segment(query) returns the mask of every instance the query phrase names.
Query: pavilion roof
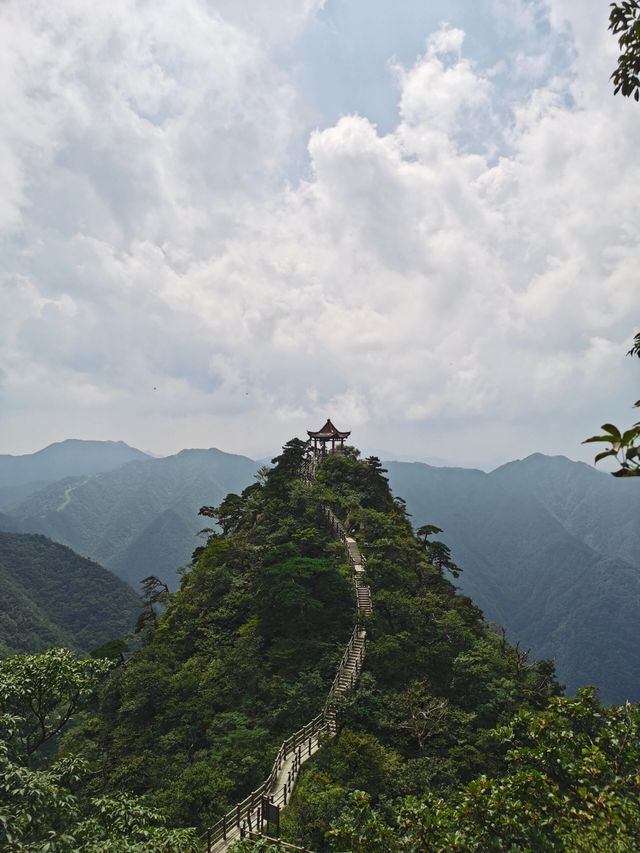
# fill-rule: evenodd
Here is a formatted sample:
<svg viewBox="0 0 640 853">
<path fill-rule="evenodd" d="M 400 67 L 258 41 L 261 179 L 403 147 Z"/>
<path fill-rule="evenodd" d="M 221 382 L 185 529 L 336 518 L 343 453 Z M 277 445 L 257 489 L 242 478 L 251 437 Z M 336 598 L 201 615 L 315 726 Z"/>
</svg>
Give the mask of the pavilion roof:
<svg viewBox="0 0 640 853">
<path fill-rule="evenodd" d="M 335 438 L 344 439 L 350 436 L 350 431 L 342 432 L 336 429 L 336 428 L 329 418 L 324 426 L 318 432 L 307 431 L 309 436 L 312 438 L 325 439 L 325 440 Z"/>
</svg>

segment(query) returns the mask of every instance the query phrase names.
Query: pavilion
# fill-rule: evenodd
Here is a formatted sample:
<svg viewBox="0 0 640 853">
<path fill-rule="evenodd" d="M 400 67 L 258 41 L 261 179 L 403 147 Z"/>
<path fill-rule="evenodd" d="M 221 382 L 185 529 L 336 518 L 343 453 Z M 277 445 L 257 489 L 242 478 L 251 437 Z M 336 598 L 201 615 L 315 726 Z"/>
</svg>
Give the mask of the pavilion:
<svg viewBox="0 0 640 853">
<path fill-rule="evenodd" d="M 309 440 L 313 442 L 313 451 L 316 456 L 325 456 L 329 452 L 341 452 L 344 448 L 344 440 L 350 436 L 350 431 L 343 432 L 336 429 L 329 418 L 324 426 L 318 431 L 307 431 L 309 436 Z M 330 442 L 331 447 L 328 446 Z"/>
</svg>

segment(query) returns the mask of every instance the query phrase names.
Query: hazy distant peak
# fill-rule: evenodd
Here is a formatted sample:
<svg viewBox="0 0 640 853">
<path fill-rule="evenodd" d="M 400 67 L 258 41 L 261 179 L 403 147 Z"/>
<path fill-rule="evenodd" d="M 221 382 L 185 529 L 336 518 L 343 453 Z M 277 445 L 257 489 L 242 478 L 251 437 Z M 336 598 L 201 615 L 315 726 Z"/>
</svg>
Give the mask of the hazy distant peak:
<svg viewBox="0 0 640 853">
<path fill-rule="evenodd" d="M 228 452 L 216 447 L 211 447 L 209 448 L 186 448 L 171 456 L 164 457 L 165 459 L 178 458 L 183 458 L 189 456 L 201 456 L 212 455 L 218 457 L 241 459 L 254 463 L 256 461 L 245 455 Z"/>
<path fill-rule="evenodd" d="M 494 469 L 490 474 L 498 476 L 514 474 L 518 472 L 522 474 L 535 474 L 560 472 L 582 474 L 588 473 L 597 477 L 606 476 L 605 472 L 599 471 L 585 462 L 573 460 L 564 455 L 549 455 L 537 452 L 524 458 L 508 462 Z"/>
<path fill-rule="evenodd" d="M 69 438 L 56 442 L 54 442 L 38 450 L 31 453 L 21 454 L 0 454 L 0 459 L 23 459 L 32 458 L 38 456 L 54 454 L 61 450 L 76 450 L 80 451 L 103 450 L 109 452 L 112 450 L 124 451 L 143 456 L 148 455 L 129 445 L 125 442 L 121 440 L 95 440 L 87 439 Z"/>
<path fill-rule="evenodd" d="M 122 441 L 101 441 L 70 438 L 50 445 L 31 454 L 15 455 L 0 455 L 0 486 L 5 487 L 23 486 L 30 483 L 36 483 L 40 485 L 72 476 L 85 476 L 113 470 L 133 460 L 145 460 L 149 458 L 146 454 Z"/>
<path fill-rule="evenodd" d="M 391 465 L 404 466 L 408 468 L 423 469 L 427 469 L 433 472 L 437 476 L 441 474 L 447 476 L 454 472 L 464 472 L 465 475 L 476 475 L 487 476 L 486 472 L 478 468 L 468 468 L 460 466 L 435 465 L 420 461 L 407 461 L 387 459 L 382 461 L 383 466 Z"/>
</svg>

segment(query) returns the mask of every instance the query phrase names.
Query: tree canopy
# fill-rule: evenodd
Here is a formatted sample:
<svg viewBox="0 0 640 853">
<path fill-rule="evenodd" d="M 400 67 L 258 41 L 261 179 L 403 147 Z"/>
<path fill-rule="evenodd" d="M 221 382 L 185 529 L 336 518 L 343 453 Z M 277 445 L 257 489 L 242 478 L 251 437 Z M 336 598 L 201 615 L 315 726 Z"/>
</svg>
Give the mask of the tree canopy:
<svg viewBox="0 0 640 853">
<path fill-rule="evenodd" d="M 616 68 L 611 76 L 614 84 L 614 94 L 620 93 L 626 97 L 633 97 L 636 101 L 640 101 L 640 2 L 636 0 L 622 0 L 622 2 L 615 2 L 610 4 L 609 28 L 618 38 L 620 53 Z"/>
</svg>

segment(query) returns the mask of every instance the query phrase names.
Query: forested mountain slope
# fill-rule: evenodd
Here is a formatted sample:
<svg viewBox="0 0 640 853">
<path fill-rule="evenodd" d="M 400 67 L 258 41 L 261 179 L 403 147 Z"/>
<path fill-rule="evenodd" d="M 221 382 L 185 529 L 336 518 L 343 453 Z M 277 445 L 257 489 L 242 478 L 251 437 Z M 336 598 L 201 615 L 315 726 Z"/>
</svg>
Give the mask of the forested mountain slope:
<svg viewBox="0 0 640 853">
<path fill-rule="evenodd" d="M 259 465 L 248 458 L 212 450 L 185 450 L 174 456 L 130 462 L 116 470 L 94 476 L 68 479 L 54 484 L 32 495 L 11 514 L 24 530 L 41 533 L 67 545 L 110 569 L 137 589 L 141 579 L 152 574 L 160 577 L 173 588 L 177 582 L 177 569 L 188 561 L 199 541 L 195 535 L 205 524 L 196 514 L 203 503 L 220 501 L 228 492 L 243 488 L 251 482 Z"/>
<path fill-rule="evenodd" d="M 275 468 L 239 495 L 230 495 L 212 513 L 226 532 L 211 537 L 173 596 L 159 595 L 167 610 L 160 616 L 149 611 L 143 646 L 109 681 L 98 718 L 87 722 L 86 735 L 76 729 L 67 745 L 91 750 L 97 737 L 106 773 L 95 784 L 146 793 L 180 824 L 207 826 L 264 779 L 281 740 L 319 712 L 353 622 L 354 600 L 343 550 L 328 528 L 320 505 L 329 505 L 355 534 L 367 558 L 367 572 L 374 596 L 374 615 L 368 626 L 369 645 L 359 695 L 344 711 L 343 731 L 329 753 L 343 762 L 342 778 L 329 788 L 323 819 L 338 814 L 350 787 L 370 787 L 389 796 L 443 789 L 477 770 L 500 762 L 486 738 L 488 728 L 507 718 L 520 706 L 541 707 L 558 690 L 550 664 L 530 662 L 484 624 L 481 612 L 429 563 L 423 545 L 415 538 L 401 504 L 393 499 L 376 459 L 360 463 L 354 456 L 332 457 L 320 467 L 315 482 L 306 486 L 297 475 L 304 444 L 293 440 L 286 447 Z M 412 721 L 416 702 L 436 709 L 427 731 Z M 305 833 L 318 840 L 313 804 Z"/>
<path fill-rule="evenodd" d="M 119 639 L 134 628 L 141 606 L 141 600 L 126 584 L 99 565 L 78 555 L 68 548 L 38 535 L 0 533 L 0 656 L 22 652 L 41 651 L 53 645 L 61 645 L 77 651 L 88 652 L 110 640 Z"/>
<path fill-rule="evenodd" d="M 69 439 L 51 445 L 35 453 L 20 455 L 0 454 L 0 509 L 12 507 L 49 483 L 69 477 L 93 474 L 113 470 L 130 461 L 151 458 L 146 454 L 120 441 L 96 441 Z"/>
<path fill-rule="evenodd" d="M 621 557 L 640 567 L 640 489 L 634 479 L 616 479 L 581 462 L 574 462 L 562 456 L 549 457 L 542 454 L 533 454 L 525 459 L 508 463 L 493 471 L 490 476 L 512 493 L 516 491 L 535 498 L 570 532 L 595 550 L 605 555 Z"/>
<path fill-rule="evenodd" d="M 481 606 L 487 618 L 505 627 L 510 638 L 537 656 L 554 658 L 560 678 L 572 693 L 585 682 L 598 685 L 606 702 L 640 698 L 640 661 L 635 651 L 640 603 L 640 531 L 635 520 L 640 509 L 640 492 L 632 481 L 622 483 L 581 463 L 537 454 L 523 461 L 511 463 L 489 474 L 469 469 L 435 468 L 418 463 L 388 463 L 391 485 L 405 497 L 415 525 L 432 522 L 445 530 L 441 538 L 449 545 L 463 572 L 456 583 Z"/>
</svg>

